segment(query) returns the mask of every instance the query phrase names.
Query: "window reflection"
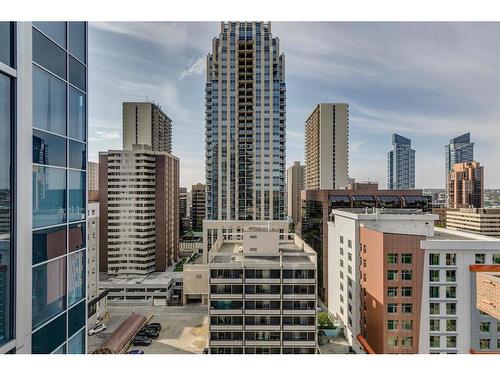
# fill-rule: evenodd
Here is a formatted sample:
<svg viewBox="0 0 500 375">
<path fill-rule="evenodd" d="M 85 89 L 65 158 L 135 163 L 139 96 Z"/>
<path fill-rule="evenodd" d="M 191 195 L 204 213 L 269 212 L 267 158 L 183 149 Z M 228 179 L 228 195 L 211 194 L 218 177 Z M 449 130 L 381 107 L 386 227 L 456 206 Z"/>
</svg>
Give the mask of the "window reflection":
<svg viewBox="0 0 500 375">
<path fill-rule="evenodd" d="M 87 90 L 86 89 L 86 80 L 85 67 L 75 59 L 71 56 L 69 59 L 69 82 L 77 87 L 83 91 Z"/>
<path fill-rule="evenodd" d="M 48 167 L 33 166 L 33 227 L 37 228 L 66 222 L 66 170 Z"/>
<path fill-rule="evenodd" d="M 33 61 L 34 61 L 58 76 L 65 79 L 66 77 L 66 52 L 35 29 L 33 29 Z"/>
<path fill-rule="evenodd" d="M 85 214 L 86 206 L 85 202 L 86 196 L 86 176 L 84 172 L 73 171 L 69 171 L 69 202 L 68 213 L 69 221 L 77 221 L 85 219 Z"/>
<path fill-rule="evenodd" d="M 63 344 L 66 338 L 66 314 L 63 314 L 45 326 L 41 328 L 32 335 L 32 354 L 49 354 L 53 352 Z M 64 348 L 60 351 L 64 353 Z"/>
<path fill-rule="evenodd" d="M 81 169 L 86 170 L 86 148 L 85 144 L 77 141 L 69 140 L 69 168 Z"/>
<path fill-rule="evenodd" d="M 5 22 L 0 22 L 0 61 L 9 66 L 13 65 L 13 22 L 7 22 L 3 21 Z"/>
<path fill-rule="evenodd" d="M 65 167 L 66 165 L 66 139 L 64 138 L 37 130 L 33 130 L 33 163 L 51 165 Z"/>
<path fill-rule="evenodd" d="M 72 54 L 83 63 L 86 63 L 85 38 L 86 40 L 85 22 L 69 22 L 69 50 L 71 54 Z"/>
<path fill-rule="evenodd" d="M 33 252 L 32 256 L 34 265 L 66 254 L 66 225 L 53 228 L 45 229 L 33 232 L 33 237 L 32 244 Z"/>
<path fill-rule="evenodd" d="M 54 22 L 49 21 L 45 22 L 33 22 L 34 26 L 36 27 L 56 42 L 60 44 L 62 47 L 66 47 L 66 22 Z"/>
<path fill-rule="evenodd" d="M 86 233 L 85 223 L 76 223 L 78 224 L 73 224 L 69 226 L 69 252 L 73 252 L 77 250 L 81 249 L 85 247 L 85 243 Z"/>
<path fill-rule="evenodd" d="M 74 88 L 70 87 L 69 94 L 69 137 L 79 140 L 84 141 L 86 140 L 86 99 L 84 94 Z"/>
<path fill-rule="evenodd" d="M 69 306 L 79 301 L 84 298 L 85 294 L 85 251 L 81 251 L 76 253 L 70 254 L 68 258 L 68 278 L 69 276 L 68 285 L 68 302 Z"/>
</svg>

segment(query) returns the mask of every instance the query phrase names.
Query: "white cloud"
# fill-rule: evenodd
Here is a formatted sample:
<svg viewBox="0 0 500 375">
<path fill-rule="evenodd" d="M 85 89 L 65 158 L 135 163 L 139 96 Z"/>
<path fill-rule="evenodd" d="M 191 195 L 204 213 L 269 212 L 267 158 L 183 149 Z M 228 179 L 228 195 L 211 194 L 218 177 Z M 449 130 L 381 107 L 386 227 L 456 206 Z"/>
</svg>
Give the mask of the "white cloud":
<svg viewBox="0 0 500 375">
<path fill-rule="evenodd" d="M 205 70 L 206 62 L 206 58 L 204 57 L 200 57 L 193 63 L 187 68 L 181 72 L 179 79 L 180 80 L 192 75 L 201 75 Z"/>
<path fill-rule="evenodd" d="M 117 130 L 98 130 L 94 129 L 90 131 L 92 135 L 88 137 L 90 141 L 109 141 L 113 140 L 120 139 L 120 132 Z"/>
</svg>

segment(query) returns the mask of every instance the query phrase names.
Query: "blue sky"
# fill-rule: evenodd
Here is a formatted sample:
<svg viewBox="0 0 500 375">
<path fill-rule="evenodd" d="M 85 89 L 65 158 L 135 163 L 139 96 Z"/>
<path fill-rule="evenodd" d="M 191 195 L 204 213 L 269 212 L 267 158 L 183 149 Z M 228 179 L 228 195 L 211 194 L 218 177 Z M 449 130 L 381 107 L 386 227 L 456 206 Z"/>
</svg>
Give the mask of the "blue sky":
<svg viewBox="0 0 500 375">
<path fill-rule="evenodd" d="M 304 139 L 303 135 L 304 121 L 318 102 L 347 102 L 350 106 L 350 176 L 360 180 L 377 180 L 383 188 L 386 184 L 386 154 L 391 146 L 391 134 L 396 132 L 411 139 L 416 153 L 416 187 L 444 187 L 444 145 L 452 138 L 470 130 L 475 146 L 475 159 L 485 166 L 486 188 L 500 188 L 500 23 L 432 23 L 272 22 L 273 35 L 280 38 L 280 47 L 286 58 L 287 110 L 287 166 L 295 160 L 303 160 Z M 121 148 L 121 102 L 132 100 L 154 100 L 173 119 L 173 153 L 181 159 L 181 186 L 204 182 L 204 108 L 205 56 L 211 49 L 211 39 L 219 34 L 220 24 L 215 22 L 144 22 L 92 22 L 89 29 L 89 77 L 90 81 L 89 108 L 89 158 L 96 161 L 99 151 Z"/>
</svg>

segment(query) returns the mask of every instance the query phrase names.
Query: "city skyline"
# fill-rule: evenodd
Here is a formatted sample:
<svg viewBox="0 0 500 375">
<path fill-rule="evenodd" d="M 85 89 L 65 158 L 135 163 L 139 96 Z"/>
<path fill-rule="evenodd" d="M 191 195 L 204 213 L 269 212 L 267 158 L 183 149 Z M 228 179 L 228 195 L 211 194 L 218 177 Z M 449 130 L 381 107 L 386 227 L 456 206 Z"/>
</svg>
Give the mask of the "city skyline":
<svg viewBox="0 0 500 375">
<path fill-rule="evenodd" d="M 360 180 L 378 180 L 382 187 L 385 183 L 386 138 L 394 132 L 401 132 L 410 137 L 419 156 L 416 161 L 416 188 L 443 188 L 444 145 L 452 138 L 469 131 L 476 144 L 475 159 L 485 166 L 485 188 L 500 187 L 500 177 L 491 172 L 500 166 L 494 156 L 496 136 L 500 131 L 495 121 L 499 116 L 495 104 L 500 96 L 500 82 L 494 71 L 500 64 L 494 41 L 500 32 L 498 24 L 441 23 L 308 23 L 273 22 L 272 33 L 280 38 L 280 46 L 286 58 L 287 102 L 287 167 L 297 160 L 304 161 L 304 123 L 312 106 L 318 102 L 341 101 L 350 104 L 350 176 Z M 95 94 L 89 97 L 89 160 L 97 161 L 97 152 L 120 146 L 121 102 L 129 100 L 153 100 L 173 119 L 173 151 L 181 160 L 181 186 L 187 186 L 204 181 L 204 91 L 206 56 L 210 50 L 212 36 L 218 35 L 221 24 L 217 22 L 197 23 L 89 23 L 89 50 L 90 88 Z M 310 69 L 310 59 L 315 61 L 315 69 Z"/>
</svg>

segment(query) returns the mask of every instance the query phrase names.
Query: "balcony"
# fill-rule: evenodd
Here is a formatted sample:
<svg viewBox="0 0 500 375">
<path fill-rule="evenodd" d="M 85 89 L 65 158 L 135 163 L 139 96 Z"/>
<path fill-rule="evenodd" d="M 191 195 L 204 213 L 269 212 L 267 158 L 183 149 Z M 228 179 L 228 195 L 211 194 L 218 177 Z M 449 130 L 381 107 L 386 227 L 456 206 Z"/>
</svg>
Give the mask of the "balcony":
<svg viewBox="0 0 500 375">
<path fill-rule="evenodd" d="M 283 330 L 286 331 L 315 331 L 316 329 L 316 325 L 283 325 Z"/>
<path fill-rule="evenodd" d="M 245 340 L 245 345 L 248 346 L 260 347 L 277 346 L 281 346 L 281 341 L 279 340 Z"/>
<path fill-rule="evenodd" d="M 308 279 L 290 278 L 284 278 L 283 280 L 283 284 L 315 284 L 317 280 L 313 279 Z"/>
<path fill-rule="evenodd" d="M 210 281 L 211 284 L 242 284 L 243 280 L 240 278 L 211 278 Z"/>
<path fill-rule="evenodd" d="M 254 300 L 273 300 L 280 299 L 280 294 L 250 294 L 246 293 L 245 295 L 245 299 Z"/>
<path fill-rule="evenodd" d="M 313 300 L 317 297 L 313 294 L 284 294 L 283 297 L 284 300 Z"/>
<path fill-rule="evenodd" d="M 243 341 L 241 340 L 216 340 L 210 339 L 210 346 L 241 346 L 243 345 Z"/>
<path fill-rule="evenodd" d="M 294 341 L 286 340 L 288 341 L 283 341 L 283 345 L 285 346 L 296 347 L 314 347 L 316 346 L 316 342 L 314 341 Z"/>
<path fill-rule="evenodd" d="M 210 331 L 240 331 L 244 328 L 243 327 L 242 325 L 210 325 Z"/>
<path fill-rule="evenodd" d="M 243 309 L 220 309 L 210 308 L 209 313 L 211 315 L 240 315 L 243 313 Z"/>
<path fill-rule="evenodd" d="M 243 295 L 241 293 L 239 294 L 223 294 L 211 293 L 210 295 L 210 299 L 217 300 L 225 300 L 242 299 Z"/>
<path fill-rule="evenodd" d="M 245 314 L 248 315 L 279 315 L 281 314 L 281 310 L 279 309 L 270 310 L 258 309 L 245 309 Z"/>
<path fill-rule="evenodd" d="M 283 312 L 284 315 L 314 315 L 316 314 L 316 310 L 315 309 L 301 310 L 297 309 L 293 310 L 294 309 L 290 310 L 284 309 Z"/>
<path fill-rule="evenodd" d="M 250 325 L 246 324 L 245 327 L 246 330 L 251 331 L 279 331 L 281 330 L 281 326 L 279 325 L 257 325 L 259 324 L 254 325 Z"/>
</svg>

